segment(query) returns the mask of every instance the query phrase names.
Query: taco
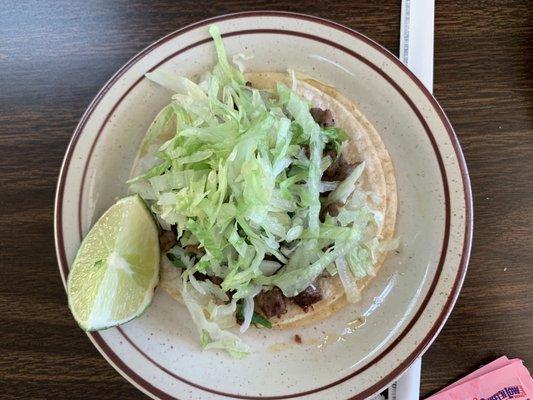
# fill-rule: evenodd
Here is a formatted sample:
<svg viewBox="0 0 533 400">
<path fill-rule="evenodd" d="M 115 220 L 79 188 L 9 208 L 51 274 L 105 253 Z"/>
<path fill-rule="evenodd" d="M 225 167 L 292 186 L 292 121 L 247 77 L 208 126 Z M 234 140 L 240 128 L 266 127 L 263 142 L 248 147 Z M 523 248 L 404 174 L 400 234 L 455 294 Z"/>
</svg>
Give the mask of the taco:
<svg viewBox="0 0 533 400">
<path fill-rule="evenodd" d="M 312 323 L 327 317 L 348 304 L 358 301 L 362 290 L 379 270 L 389 249 L 393 248 L 397 201 L 396 185 L 392 161 L 377 131 L 352 102 L 335 89 L 307 76 L 276 72 L 243 73 L 229 63 L 217 27 L 210 27 L 219 59 L 212 72 L 204 74 L 198 83 L 161 71 L 146 75 L 149 79 L 173 91 L 172 102 L 157 115 L 141 145 L 130 183 L 131 190 L 141 195 L 150 206 L 161 227 L 161 285 L 172 297 L 186 305 L 199 332 L 203 348 L 220 348 L 241 357 L 248 349 L 230 328 L 239 323 L 241 333 L 251 326 L 292 328 Z"/>
</svg>

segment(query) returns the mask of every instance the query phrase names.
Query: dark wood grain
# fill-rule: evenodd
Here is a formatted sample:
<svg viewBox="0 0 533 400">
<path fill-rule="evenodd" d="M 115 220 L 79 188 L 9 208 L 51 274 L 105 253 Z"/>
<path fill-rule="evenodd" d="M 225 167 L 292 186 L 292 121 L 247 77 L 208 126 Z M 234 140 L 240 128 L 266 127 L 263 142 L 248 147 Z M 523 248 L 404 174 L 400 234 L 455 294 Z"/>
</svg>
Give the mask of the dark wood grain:
<svg viewBox="0 0 533 400">
<path fill-rule="evenodd" d="M 282 1 L 229 1 L 214 3 L 198 0 L 157 2 L 125 1 L 35 2 L 4 0 L 0 8 L 0 377 L 1 399 L 104 399 L 145 398 L 106 363 L 71 319 L 56 264 L 53 243 L 53 198 L 61 160 L 76 123 L 99 88 L 127 60 L 152 41 L 188 23 L 223 13 L 255 9 L 277 9 L 303 12 L 331 19 L 361 31 L 396 53 L 398 48 L 400 1 L 338 1 L 334 2 Z M 533 368 L 533 52 L 532 6 L 530 1 L 439 1 L 436 6 L 435 67 L 435 92 L 457 131 L 470 169 L 475 203 L 475 235 L 470 267 L 461 296 L 446 326 L 423 358 L 422 392 L 425 396 L 501 354 L 522 358 Z"/>
</svg>

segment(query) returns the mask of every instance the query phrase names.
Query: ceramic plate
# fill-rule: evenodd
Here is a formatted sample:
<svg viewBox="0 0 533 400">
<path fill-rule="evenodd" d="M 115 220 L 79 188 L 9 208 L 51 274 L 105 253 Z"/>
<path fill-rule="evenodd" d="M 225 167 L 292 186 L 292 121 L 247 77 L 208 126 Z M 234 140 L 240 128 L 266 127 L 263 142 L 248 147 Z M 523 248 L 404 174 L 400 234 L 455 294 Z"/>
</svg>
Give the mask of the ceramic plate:
<svg viewBox="0 0 533 400">
<path fill-rule="evenodd" d="M 248 330 L 244 338 L 254 351 L 244 360 L 232 359 L 222 353 L 200 351 L 197 334 L 185 308 L 158 289 L 153 303 L 143 316 L 120 327 L 88 335 L 101 354 L 127 379 L 152 398 L 169 399 L 292 399 L 364 399 L 388 385 L 427 349 L 442 327 L 456 300 L 465 274 L 470 250 L 472 219 L 471 193 L 465 162 L 452 127 L 435 99 L 395 56 L 365 36 L 338 24 L 311 16 L 274 12 L 255 12 L 220 16 L 185 27 L 161 39 L 138 54 L 116 73 L 97 95 L 81 119 L 67 151 L 58 184 L 55 214 L 56 249 L 63 284 L 81 240 L 99 216 L 118 198 L 127 194 L 126 182 L 140 142 L 154 116 L 170 100 L 170 93 L 145 79 L 144 73 L 161 68 L 194 78 L 215 63 L 214 46 L 208 35 L 208 25 L 216 23 L 222 30 L 228 54 L 242 53 L 255 55 L 247 64 L 247 70 L 254 71 L 294 69 L 312 76 L 337 88 L 357 104 L 381 134 L 395 165 L 399 199 L 397 232 L 401 240 L 400 250 L 391 256 L 364 294 L 361 302 L 314 326 L 293 331 Z M 304 342 L 298 345 L 293 339 L 296 333 Z"/>
</svg>

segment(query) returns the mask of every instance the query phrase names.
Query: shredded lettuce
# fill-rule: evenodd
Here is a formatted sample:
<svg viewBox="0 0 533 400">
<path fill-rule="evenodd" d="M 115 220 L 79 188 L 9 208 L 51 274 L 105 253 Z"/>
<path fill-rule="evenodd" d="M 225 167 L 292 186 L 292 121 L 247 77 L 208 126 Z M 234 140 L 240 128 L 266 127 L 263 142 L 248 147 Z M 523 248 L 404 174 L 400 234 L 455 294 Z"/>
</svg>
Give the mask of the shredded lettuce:
<svg viewBox="0 0 533 400">
<path fill-rule="evenodd" d="M 238 358 L 245 357 L 249 352 L 249 348 L 238 336 L 226 329 L 222 328 L 215 318 L 207 318 L 201 300 L 198 299 L 198 295 L 194 294 L 190 284 L 189 284 L 184 277 L 181 289 L 182 297 L 187 308 L 200 335 L 202 348 L 207 349 L 222 349 L 226 351 L 232 356 Z M 217 315 L 217 312 L 213 310 L 211 316 Z M 232 310 L 231 316 L 234 320 L 234 310 Z M 217 306 L 226 308 L 229 306 L 221 305 Z M 231 307 L 234 308 L 233 303 L 229 303 Z"/>
<path fill-rule="evenodd" d="M 343 284 L 348 302 L 355 303 L 360 299 L 360 295 L 356 280 L 351 271 L 348 267 L 345 257 L 338 257 L 335 261 L 336 268 L 342 284 Z"/>
<path fill-rule="evenodd" d="M 212 71 L 204 73 L 197 83 L 159 68 L 145 76 L 172 92 L 171 102 L 158 115 L 150 127 L 140 150 L 141 174 L 128 181 L 130 189 L 144 197 L 163 229 L 176 229 L 181 242 L 165 255 L 182 274 L 181 294 L 197 328 L 202 349 L 223 349 L 235 357 L 243 357 L 250 351 L 234 331 L 238 312 L 243 334 L 252 323 L 270 327 L 270 322 L 254 312 L 254 297 L 264 288 L 278 286 L 288 298 L 297 295 L 326 271 L 340 276 L 350 301 L 357 301 L 357 280 L 373 273 L 373 265 L 381 246 L 372 232 L 384 217 L 368 207 L 365 193 L 358 189 L 357 182 L 366 167 L 363 161 L 343 182 L 322 182 L 322 174 L 335 160 L 323 150 L 335 148 L 338 157 L 347 134 L 339 128 L 323 128 L 316 123 L 310 112 L 310 104 L 296 93 L 298 82 L 293 72 L 291 89 L 279 83 L 273 91 L 261 91 L 246 84 L 242 62 L 248 58 L 240 54 L 233 58 L 237 68 L 229 62 L 218 27 L 212 25 L 208 30 L 213 38 L 218 60 Z M 331 203 L 346 204 L 336 217 L 327 216 L 321 221 L 321 209 Z M 186 245 L 199 248 L 199 255 L 187 250 Z M 221 284 L 210 281 L 216 277 Z"/>
<path fill-rule="evenodd" d="M 364 161 L 357 166 L 354 170 L 344 181 L 339 184 L 335 190 L 331 192 L 327 199 L 327 203 L 332 203 L 337 202 L 345 204 L 348 198 L 354 191 L 356 186 L 355 185 L 357 181 L 363 172 L 365 165 Z"/>
</svg>

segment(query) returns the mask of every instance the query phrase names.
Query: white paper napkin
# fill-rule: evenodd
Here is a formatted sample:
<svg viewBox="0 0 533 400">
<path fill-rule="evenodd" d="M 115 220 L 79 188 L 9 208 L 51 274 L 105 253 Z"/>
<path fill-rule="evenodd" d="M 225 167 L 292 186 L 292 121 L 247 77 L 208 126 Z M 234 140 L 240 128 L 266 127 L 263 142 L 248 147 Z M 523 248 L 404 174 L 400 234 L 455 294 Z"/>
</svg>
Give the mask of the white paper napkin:
<svg viewBox="0 0 533 400">
<path fill-rule="evenodd" d="M 399 56 L 400 60 L 410 68 L 431 92 L 433 88 L 434 27 L 434 0 L 402 0 L 402 8 L 400 38 L 400 52 Z"/>
</svg>

